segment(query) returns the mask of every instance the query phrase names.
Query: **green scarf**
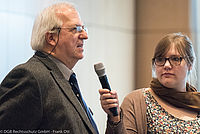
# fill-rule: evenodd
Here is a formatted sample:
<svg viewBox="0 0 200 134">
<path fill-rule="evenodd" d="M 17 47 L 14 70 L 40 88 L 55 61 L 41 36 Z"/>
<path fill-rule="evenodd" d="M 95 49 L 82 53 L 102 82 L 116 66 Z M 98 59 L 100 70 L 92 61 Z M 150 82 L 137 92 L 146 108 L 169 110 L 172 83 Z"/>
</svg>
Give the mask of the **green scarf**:
<svg viewBox="0 0 200 134">
<path fill-rule="evenodd" d="M 175 106 L 179 108 L 184 108 L 192 110 L 198 112 L 200 112 L 200 92 L 197 92 L 197 91 L 194 87 L 187 83 L 186 86 L 186 91 L 188 92 L 180 92 L 173 90 L 175 89 L 169 88 L 168 88 L 162 85 L 158 80 L 158 79 L 153 78 L 150 85 L 151 89 L 162 99 Z"/>
</svg>

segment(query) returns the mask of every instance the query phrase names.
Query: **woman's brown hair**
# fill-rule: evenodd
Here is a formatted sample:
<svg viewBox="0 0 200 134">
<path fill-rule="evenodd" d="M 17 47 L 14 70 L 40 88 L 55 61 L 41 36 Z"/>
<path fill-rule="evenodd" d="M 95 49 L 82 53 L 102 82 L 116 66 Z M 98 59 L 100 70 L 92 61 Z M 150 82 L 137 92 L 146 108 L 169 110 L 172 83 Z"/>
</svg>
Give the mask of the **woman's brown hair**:
<svg viewBox="0 0 200 134">
<path fill-rule="evenodd" d="M 193 66 L 195 59 L 196 59 L 192 44 L 191 40 L 187 36 L 180 33 L 172 33 L 167 35 L 163 38 L 160 40 L 155 49 L 154 54 L 154 58 L 157 57 L 164 57 L 171 47 L 174 45 L 174 46 L 178 51 L 181 56 L 184 57 L 185 60 L 188 65 Z M 152 65 L 154 65 L 154 61 L 152 59 Z"/>
</svg>

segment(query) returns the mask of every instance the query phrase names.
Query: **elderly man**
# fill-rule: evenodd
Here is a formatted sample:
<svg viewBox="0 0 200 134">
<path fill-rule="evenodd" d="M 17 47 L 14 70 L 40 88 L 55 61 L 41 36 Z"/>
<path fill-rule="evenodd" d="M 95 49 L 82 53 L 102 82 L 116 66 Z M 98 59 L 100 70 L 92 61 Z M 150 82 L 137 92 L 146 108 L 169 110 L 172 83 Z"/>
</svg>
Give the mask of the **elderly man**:
<svg viewBox="0 0 200 134">
<path fill-rule="evenodd" d="M 57 3 L 43 10 L 36 19 L 33 27 L 31 43 L 32 49 L 36 51 L 33 57 L 29 59 L 26 63 L 19 65 L 12 70 L 1 83 L 0 88 L 0 130 L 10 130 L 21 133 L 28 132 L 32 132 L 59 133 L 90 134 L 97 134 L 98 130 L 92 117 L 91 113 L 81 95 L 76 79 L 75 75 L 72 69 L 78 61 L 83 58 L 83 50 L 84 40 L 88 39 L 87 32 L 76 9 L 70 3 Z"/>
</svg>

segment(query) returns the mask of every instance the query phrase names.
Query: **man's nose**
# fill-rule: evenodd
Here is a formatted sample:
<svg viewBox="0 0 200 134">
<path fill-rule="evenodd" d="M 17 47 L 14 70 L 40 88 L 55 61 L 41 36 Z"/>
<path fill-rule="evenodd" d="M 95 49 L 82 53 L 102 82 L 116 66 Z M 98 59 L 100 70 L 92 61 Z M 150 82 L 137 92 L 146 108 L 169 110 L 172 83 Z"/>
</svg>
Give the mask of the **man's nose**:
<svg viewBox="0 0 200 134">
<path fill-rule="evenodd" d="M 80 34 L 79 38 L 87 40 L 85 39 L 88 39 L 88 35 L 87 31 L 83 29 L 81 33 Z"/>
</svg>

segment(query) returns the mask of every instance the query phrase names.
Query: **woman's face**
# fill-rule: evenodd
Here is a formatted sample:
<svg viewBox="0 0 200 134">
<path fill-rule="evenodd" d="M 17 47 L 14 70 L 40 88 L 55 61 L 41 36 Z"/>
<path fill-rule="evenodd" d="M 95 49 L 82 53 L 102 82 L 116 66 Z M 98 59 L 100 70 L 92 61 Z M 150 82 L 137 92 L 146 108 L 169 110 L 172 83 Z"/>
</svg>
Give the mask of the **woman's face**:
<svg viewBox="0 0 200 134">
<path fill-rule="evenodd" d="M 180 64 L 180 65 L 175 66 L 170 64 L 169 60 L 166 60 L 165 64 L 163 66 L 159 66 L 155 65 L 155 67 L 156 75 L 161 84 L 169 88 L 173 88 L 179 91 L 184 91 L 186 90 L 185 86 L 186 87 L 187 76 L 188 72 L 191 68 L 192 67 L 189 67 L 184 59 L 183 59 Z M 173 44 L 172 46 L 169 51 L 168 51 L 164 57 L 166 58 L 175 57 L 181 57 L 181 56 L 177 50 L 177 48 L 176 50 Z"/>
</svg>

